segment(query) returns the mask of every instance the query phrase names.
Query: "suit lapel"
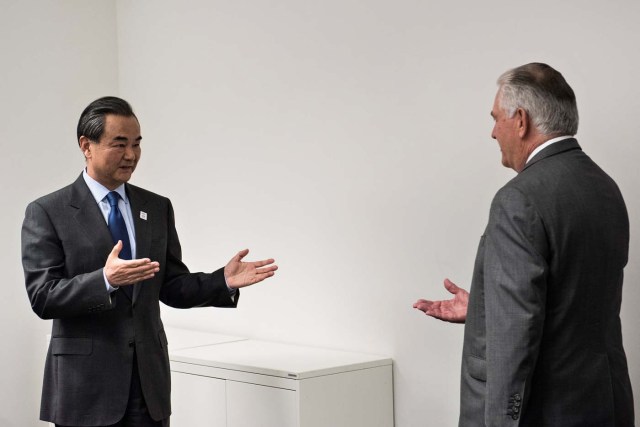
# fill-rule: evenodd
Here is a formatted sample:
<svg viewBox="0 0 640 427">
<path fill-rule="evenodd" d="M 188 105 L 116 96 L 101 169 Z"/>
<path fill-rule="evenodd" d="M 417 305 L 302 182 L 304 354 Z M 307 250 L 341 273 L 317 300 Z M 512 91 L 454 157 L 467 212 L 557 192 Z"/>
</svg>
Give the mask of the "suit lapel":
<svg viewBox="0 0 640 427">
<path fill-rule="evenodd" d="M 146 210 L 147 200 L 135 186 L 126 184 L 126 190 L 131 206 L 131 211 L 135 228 L 136 244 L 136 259 L 148 257 L 150 251 L 151 240 L 152 234 L 147 219 L 147 215 Z M 135 302 L 141 289 L 141 284 L 135 284 L 133 291 L 133 302 Z"/>
<path fill-rule="evenodd" d="M 112 238 L 103 215 L 84 180 L 81 175 L 73 184 L 69 204 L 72 208 L 76 209 L 74 219 L 87 238 L 96 248 L 97 254 L 109 254 L 113 247 Z"/>
</svg>

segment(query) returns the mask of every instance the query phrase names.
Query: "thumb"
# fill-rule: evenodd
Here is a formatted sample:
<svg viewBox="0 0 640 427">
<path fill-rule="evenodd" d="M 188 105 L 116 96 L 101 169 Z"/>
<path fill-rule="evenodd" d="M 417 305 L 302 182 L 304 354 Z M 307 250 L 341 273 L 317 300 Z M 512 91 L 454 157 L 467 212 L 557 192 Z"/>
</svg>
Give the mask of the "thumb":
<svg viewBox="0 0 640 427">
<path fill-rule="evenodd" d="M 121 240 L 119 240 L 113 248 L 109 255 L 110 258 L 118 258 L 123 245 Z"/>
<path fill-rule="evenodd" d="M 444 285 L 448 292 L 452 293 L 450 294 L 454 294 L 458 293 L 459 289 L 456 285 L 447 278 L 444 282 Z"/>
<path fill-rule="evenodd" d="M 235 256 L 235 261 L 239 262 L 249 253 L 249 249 L 244 249 L 237 253 L 236 258 Z"/>
</svg>

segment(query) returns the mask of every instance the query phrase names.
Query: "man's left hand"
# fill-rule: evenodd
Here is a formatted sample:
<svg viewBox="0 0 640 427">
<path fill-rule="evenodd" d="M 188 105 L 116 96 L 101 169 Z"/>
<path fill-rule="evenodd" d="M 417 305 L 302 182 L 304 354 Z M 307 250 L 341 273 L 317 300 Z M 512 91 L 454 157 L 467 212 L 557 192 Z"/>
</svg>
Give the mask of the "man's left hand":
<svg viewBox="0 0 640 427">
<path fill-rule="evenodd" d="M 274 259 L 270 259 L 252 262 L 243 262 L 242 260 L 249 252 L 248 248 L 237 253 L 224 268 L 224 274 L 227 284 L 231 288 L 236 289 L 252 285 L 260 282 L 267 278 L 273 276 L 278 267 L 274 264 Z"/>
</svg>

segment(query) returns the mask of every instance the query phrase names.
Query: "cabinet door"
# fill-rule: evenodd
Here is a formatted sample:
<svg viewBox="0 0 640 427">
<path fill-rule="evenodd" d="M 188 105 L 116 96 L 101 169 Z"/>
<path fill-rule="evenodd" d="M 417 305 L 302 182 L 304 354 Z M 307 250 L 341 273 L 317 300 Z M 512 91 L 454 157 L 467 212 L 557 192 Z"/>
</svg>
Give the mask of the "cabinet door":
<svg viewBox="0 0 640 427">
<path fill-rule="evenodd" d="M 295 391 L 232 381 L 227 381 L 227 427 L 298 427 L 298 415 Z"/>
<path fill-rule="evenodd" d="M 172 406 L 171 427 L 226 427 L 226 410 L 225 381 L 220 379 L 171 371 L 172 387 L 172 392 L 171 396 Z"/>
</svg>

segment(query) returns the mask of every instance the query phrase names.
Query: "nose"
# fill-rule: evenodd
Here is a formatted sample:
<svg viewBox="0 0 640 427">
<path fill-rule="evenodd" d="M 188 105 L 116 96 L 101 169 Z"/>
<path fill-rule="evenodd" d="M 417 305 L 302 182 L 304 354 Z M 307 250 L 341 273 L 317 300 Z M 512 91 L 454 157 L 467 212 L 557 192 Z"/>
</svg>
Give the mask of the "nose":
<svg viewBox="0 0 640 427">
<path fill-rule="evenodd" d="M 127 159 L 135 159 L 135 151 L 132 146 L 126 146 L 124 154 L 124 158 Z"/>
</svg>

